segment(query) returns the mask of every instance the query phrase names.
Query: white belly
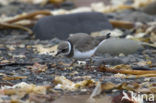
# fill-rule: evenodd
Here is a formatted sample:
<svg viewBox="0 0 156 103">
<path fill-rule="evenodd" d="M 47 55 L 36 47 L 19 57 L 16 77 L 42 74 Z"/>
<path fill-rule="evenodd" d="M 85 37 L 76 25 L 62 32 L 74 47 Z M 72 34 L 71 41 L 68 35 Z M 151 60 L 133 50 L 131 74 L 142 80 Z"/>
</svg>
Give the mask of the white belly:
<svg viewBox="0 0 156 103">
<path fill-rule="evenodd" d="M 95 52 L 97 48 L 95 48 L 89 51 L 83 52 L 78 51 L 80 50 L 75 49 L 74 52 L 74 56 L 73 57 L 77 59 L 84 58 L 90 58 Z"/>
<path fill-rule="evenodd" d="M 95 53 L 99 46 L 105 42 L 105 40 L 101 41 L 98 45 L 98 46 L 91 50 L 85 52 L 81 52 L 78 50 L 74 48 L 74 54 L 73 58 L 79 59 L 82 58 L 91 58 L 89 57 L 93 56 L 94 52 Z"/>
</svg>

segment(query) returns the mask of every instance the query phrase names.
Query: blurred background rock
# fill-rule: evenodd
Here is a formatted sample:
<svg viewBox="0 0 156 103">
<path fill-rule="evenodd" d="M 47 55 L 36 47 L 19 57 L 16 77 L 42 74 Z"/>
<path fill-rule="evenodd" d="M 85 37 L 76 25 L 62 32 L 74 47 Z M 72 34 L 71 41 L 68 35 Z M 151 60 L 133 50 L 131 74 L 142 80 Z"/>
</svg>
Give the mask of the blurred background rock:
<svg viewBox="0 0 156 103">
<path fill-rule="evenodd" d="M 68 0 L 66 1 L 71 1 L 72 2 L 77 6 L 90 6 L 92 3 L 97 2 L 104 2 L 106 4 L 110 4 L 110 0 Z"/>
</svg>

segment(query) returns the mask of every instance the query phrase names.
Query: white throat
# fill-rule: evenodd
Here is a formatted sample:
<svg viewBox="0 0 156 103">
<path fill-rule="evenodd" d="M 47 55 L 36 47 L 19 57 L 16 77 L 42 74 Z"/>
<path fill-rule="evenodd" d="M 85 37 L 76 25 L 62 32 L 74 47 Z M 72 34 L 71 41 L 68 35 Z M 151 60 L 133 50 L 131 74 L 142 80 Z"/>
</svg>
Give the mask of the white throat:
<svg viewBox="0 0 156 103">
<path fill-rule="evenodd" d="M 65 53 L 65 55 L 69 55 L 71 51 L 72 47 L 70 42 L 68 41 L 67 41 L 69 49 L 67 53 Z"/>
</svg>

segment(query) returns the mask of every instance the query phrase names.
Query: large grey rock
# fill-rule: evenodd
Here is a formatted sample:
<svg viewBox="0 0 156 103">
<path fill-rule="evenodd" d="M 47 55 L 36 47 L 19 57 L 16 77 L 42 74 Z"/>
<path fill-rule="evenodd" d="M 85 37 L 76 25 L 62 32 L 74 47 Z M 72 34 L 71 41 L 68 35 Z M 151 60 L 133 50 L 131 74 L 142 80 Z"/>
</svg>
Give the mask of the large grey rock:
<svg viewBox="0 0 156 103">
<path fill-rule="evenodd" d="M 134 53 L 138 51 L 139 50 L 143 49 L 143 47 L 141 43 L 136 41 L 127 39 L 111 38 L 112 39 L 107 39 L 100 45 L 95 53 L 95 55 L 102 55 L 106 53 L 108 53 L 112 55 L 119 55 L 121 53 L 125 54 L 125 55 Z"/>
<path fill-rule="evenodd" d="M 59 38 L 60 39 L 66 40 L 69 36 L 69 34 L 73 33 L 89 33 L 102 30 L 105 29 L 112 29 L 112 25 L 109 23 L 107 18 L 104 14 L 95 12 L 90 12 L 86 13 L 79 13 L 63 15 L 54 16 L 50 16 L 40 19 L 36 25 L 34 26 L 33 30 L 36 36 L 36 38 L 43 40 L 47 39 L 51 39 L 55 37 Z"/>
</svg>

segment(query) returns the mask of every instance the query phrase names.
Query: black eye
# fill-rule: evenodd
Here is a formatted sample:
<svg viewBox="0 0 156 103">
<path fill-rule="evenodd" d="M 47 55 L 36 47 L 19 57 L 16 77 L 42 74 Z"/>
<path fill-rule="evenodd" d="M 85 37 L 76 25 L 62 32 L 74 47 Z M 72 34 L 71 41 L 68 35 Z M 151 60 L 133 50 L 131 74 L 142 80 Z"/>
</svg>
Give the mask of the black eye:
<svg viewBox="0 0 156 103">
<path fill-rule="evenodd" d="M 66 52 L 67 50 L 66 49 L 62 49 L 62 52 Z"/>
</svg>

